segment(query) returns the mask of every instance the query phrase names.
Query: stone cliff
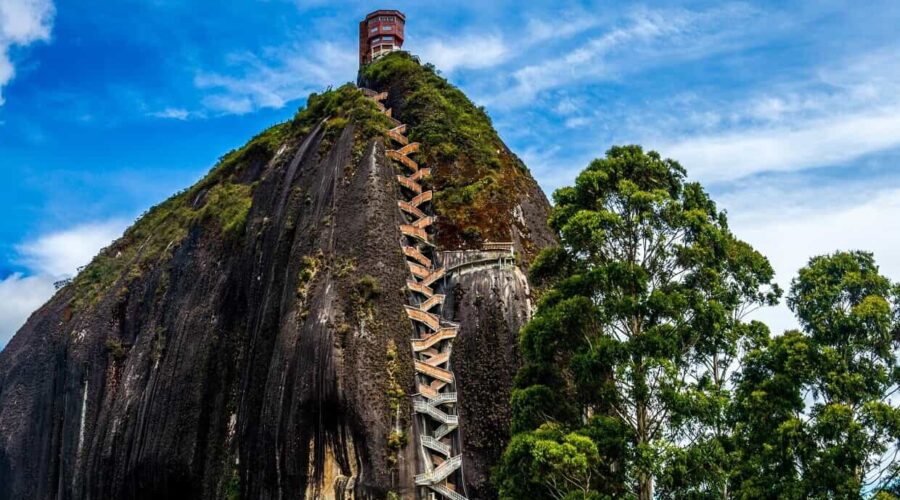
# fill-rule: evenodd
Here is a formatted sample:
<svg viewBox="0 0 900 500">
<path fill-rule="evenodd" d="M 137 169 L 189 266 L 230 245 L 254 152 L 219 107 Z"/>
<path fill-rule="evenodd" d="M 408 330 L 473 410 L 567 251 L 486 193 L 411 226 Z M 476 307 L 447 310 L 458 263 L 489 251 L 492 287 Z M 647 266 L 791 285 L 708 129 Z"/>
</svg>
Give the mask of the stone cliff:
<svg viewBox="0 0 900 500">
<path fill-rule="evenodd" d="M 421 465 L 410 396 L 418 391 L 410 341 L 414 331 L 406 311 L 408 270 L 402 246 L 399 173 L 402 165 L 387 153 L 394 148 L 387 133 L 398 119 L 407 125 L 406 137 L 423 145 L 421 163 L 432 170 L 420 180 L 433 188 L 435 261 L 457 270 L 442 280 L 443 316 L 460 325 L 449 363 L 455 367 L 465 488 L 469 498 L 493 498 L 488 476 L 505 443 L 510 385 L 518 365 L 517 332 L 530 313 L 530 291 L 522 271 L 538 250 L 554 241 L 546 223 L 549 204 L 523 164 L 501 142 L 486 116 L 457 89 L 406 54 L 396 52 L 369 66 L 360 75 L 360 86 L 387 93 L 393 120 L 352 84 L 314 96 L 292 121 L 273 127 L 229 154 L 199 183 L 149 211 L 28 320 L 0 356 L 0 499 L 313 498 L 412 498 Z M 478 265 L 477 252 L 495 242 L 512 242 L 513 254 L 504 265 Z"/>
</svg>

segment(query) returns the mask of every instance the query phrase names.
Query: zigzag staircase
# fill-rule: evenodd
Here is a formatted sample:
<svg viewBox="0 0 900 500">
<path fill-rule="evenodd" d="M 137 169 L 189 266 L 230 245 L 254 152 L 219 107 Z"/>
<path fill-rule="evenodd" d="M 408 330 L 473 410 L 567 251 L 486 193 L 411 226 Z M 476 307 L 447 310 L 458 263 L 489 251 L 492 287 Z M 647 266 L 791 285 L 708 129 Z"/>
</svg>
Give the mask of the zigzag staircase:
<svg viewBox="0 0 900 500">
<path fill-rule="evenodd" d="M 392 117 L 392 112 L 381 103 L 388 98 L 387 93 L 378 93 L 368 89 L 361 89 L 393 123 L 394 127 L 386 132 L 389 144 L 397 144 L 397 149 L 388 149 L 387 156 L 398 163 L 407 174 L 396 177 L 404 197 L 397 204 L 406 221 L 399 229 L 403 237 L 402 250 L 407 259 L 410 275 L 407 284 L 411 299 L 405 310 L 414 327 L 414 335 L 411 341 L 418 391 L 414 396 L 413 407 L 418 423 L 420 438 L 418 450 L 424 472 L 415 476 L 415 484 L 421 488 L 419 498 L 432 498 L 436 496 L 453 500 L 467 500 L 463 493 L 462 458 L 454 374 L 449 366 L 452 343 L 458 334 L 459 326 L 443 319 L 440 312 L 445 298 L 432 289 L 446 274 L 445 268 L 435 268 L 435 250 L 431 236 L 435 219 L 432 213 L 431 203 L 433 192 L 424 185 L 431 173 L 429 167 L 422 168 L 409 156 L 421 152 L 419 143 L 410 143 L 406 135 L 406 126 Z"/>
</svg>

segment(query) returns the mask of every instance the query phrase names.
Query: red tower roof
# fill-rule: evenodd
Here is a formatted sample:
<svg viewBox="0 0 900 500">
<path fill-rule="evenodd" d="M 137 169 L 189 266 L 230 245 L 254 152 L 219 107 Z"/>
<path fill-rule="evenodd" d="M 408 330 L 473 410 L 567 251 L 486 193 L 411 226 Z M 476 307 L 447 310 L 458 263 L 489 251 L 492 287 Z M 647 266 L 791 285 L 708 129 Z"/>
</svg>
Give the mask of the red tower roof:
<svg viewBox="0 0 900 500">
<path fill-rule="evenodd" d="M 359 50 L 360 66 L 367 64 L 379 57 L 393 51 L 400 50 L 404 41 L 405 15 L 397 10 L 376 10 L 366 16 L 364 20 L 360 22 Z"/>
</svg>

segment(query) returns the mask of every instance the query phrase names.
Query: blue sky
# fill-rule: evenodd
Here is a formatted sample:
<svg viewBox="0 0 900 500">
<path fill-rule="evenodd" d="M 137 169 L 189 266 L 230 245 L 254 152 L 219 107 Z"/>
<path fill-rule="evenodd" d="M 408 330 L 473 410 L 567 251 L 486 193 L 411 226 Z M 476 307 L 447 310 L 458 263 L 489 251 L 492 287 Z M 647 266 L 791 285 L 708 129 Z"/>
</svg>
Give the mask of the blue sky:
<svg viewBox="0 0 900 500">
<path fill-rule="evenodd" d="M 0 194 L 5 201 L 0 219 L 0 346 L 50 294 L 53 281 L 70 275 L 147 208 L 197 180 L 226 152 L 269 125 L 289 118 L 309 93 L 355 79 L 357 20 L 375 7 L 403 9 L 408 15 L 406 48 L 433 63 L 491 114 L 503 138 L 525 160 L 547 193 L 572 181 L 579 170 L 613 144 L 639 143 L 681 161 L 729 213 L 735 231 L 770 257 L 784 285 L 809 256 L 839 249 L 861 248 L 874 251 L 885 272 L 900 281 L 900 3 L 893 1 L 724 2 L 398 1 L 391 3 L 281 0 L 234 2 L 143 0 L 61 2 L 50 0 L 0 0 Z M 783 307 L 758 313 L 777 331 L 794 325 L 789 312 Z"/>
</svg>

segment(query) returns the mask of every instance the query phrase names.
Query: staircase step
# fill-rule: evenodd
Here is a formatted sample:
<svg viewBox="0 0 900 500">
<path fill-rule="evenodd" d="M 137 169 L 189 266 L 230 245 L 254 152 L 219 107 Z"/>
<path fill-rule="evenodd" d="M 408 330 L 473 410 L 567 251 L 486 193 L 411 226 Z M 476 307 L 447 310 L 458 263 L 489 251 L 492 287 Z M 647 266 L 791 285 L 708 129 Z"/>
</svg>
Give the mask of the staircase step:
<svg viewBox="0 0 900 500">
<path fill-rule="evenodd" d="M 435 221 L 435 217 L 431 216 L 428 216 L 421 218 L 412 223 L 412 225 L 419 228 L 424 229 L 432 225 Z"/>
<path fill-rule="evenodd" d="M 418 308 L 411 306 L 404 306 L 410 319 L 414 321 L 418 321 L 434 331 L 438 331 L 440 328 L 440 320 L 436 315 L 426 312 Z"/>
<path fill-rule="evenodd" d="M 418 207 L 427 202 L 431 201 L 433 197 L 433 190 L 427 190 L 418 195 L 410 200 L 409 203 L 414 206 Z"/>
<path fill-rule="evenodd" d="M 446 273 L 446 268 L 442 267 L 433 271 L 427 278 L 423 279 L 422 283 L 426 285 L 426 286 L 430 286 L 437 281 L 444 277 Z"/>
<path fill-rule="evenodd" d="M 435 333 L 421 339 L 413 339 L 413 348 L 414 352 L 421 352 L 433 346 L 437 343 L 446 340 L 453 340 L 457 335 L 457 329 L 450 327 L 451 328 L 445 327 L 439 330 Z"/>
<path fill-rule="evenodd" d="M 422 185 L 405 176 L 399 175 L 397 177 L 398 182 L 404 187 L 412 191 L 417 194 L 421 194 L 423 190 Z"/>
<path fill-rule="evenodd" d="M 448 362 L 450 358 L 450 352 L 446 351 L 433 355 L 426 360 L 425 359 L 425 363 L 431 366 L 438 367 Z"/>
<path fill-rule="evenodd" d="M 451 446 L 429 436 L 422 436 L 421 441 L 422 445 L 437 452 L 441 453 L 446 456 L 449 456 L 451 452 Z"/>
<path fill-rule="evenodd" d="M 416 142 L 410 143 L 396 151 L 400 154 L 406 156 L 420 152 L 420 144 Z"/>
<path fill-rule="evenodd" d="M 415 181 L 419 181 L 431 175 L 431 169 L 426 167 L 427 168 L 421 168 L 408 177 Z"/>
<path fill-rule="evenodd" d="M 426 486 L 436 484 L 441 482 L 457 470 L 462 464 L 462 456 L 458 454 L 458 456 L 451 458 L 433 470 L 416 476 L 416 484 Z"/>
<path fill-rule="evenodd" d="M 414 281 L 408 280 L 407 283 L 407 288 L 412 291 L 423 295 L 430 298 L 433 294 L 433 290 L 431 288 Z"/>
<path fill-rule="evenodd" d="M 402 145 L 405 145 L 409 143 L 409 140 L 405 136 L 401 134 L 396 132 L 392 129 L 386 133 L 387 137 Z"/>
<path fill-rule="evenodd" d="M 442 305 L 444 301 L 445 296 L 441 294 L 435 294 L 419 305 L 419 308 L 425 311 L 429 311 L 435 307 Z"/>
<path fill-rule="evenodd" d="M 454 376 L 452 372 L 439 368 L 431 366 L 423 362 L 416 360 L 414 364 L 416 372 L 424 374 L 428 376 L 446 383 L 452 383 L 454 380 Z"/>
<path fill-rule="evenodd" d="M 428 233 L 424 230 L 411 225 L 401 225 L 400 227 L 401 233 L 407 236 L 415 238 L 427 244 L 431 245 Z"/>
<path fill-rule="evenodd" d="M 402 201 L 398 201 L 398 205 L 400 209 L 418 219 L 426 217 L 426 214 L 419 209 L 408 202 Z"/>
<path fill-rule="evenodd" d="M 410 258 L 416 261 L 426 268 L 430 268 L 432 265 L 432 261 L 421 252 L 418 248 L 411 246 L 407 245 L 403 245 L 403 250 L 405 255 Z"/>
<path fill-rule="evenodd" d="M 420 169 L 418 164 L 407 156 L 401 154 L 394 150 L 388 150 L 386 153 L 388 157 L 401 163 L 414 172 Z"/>
</svg>

